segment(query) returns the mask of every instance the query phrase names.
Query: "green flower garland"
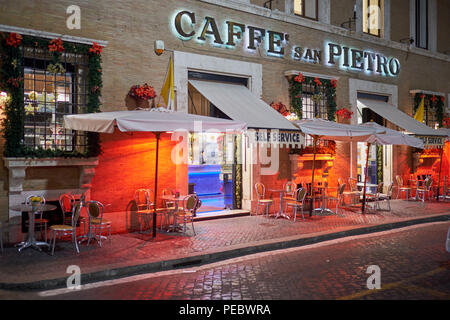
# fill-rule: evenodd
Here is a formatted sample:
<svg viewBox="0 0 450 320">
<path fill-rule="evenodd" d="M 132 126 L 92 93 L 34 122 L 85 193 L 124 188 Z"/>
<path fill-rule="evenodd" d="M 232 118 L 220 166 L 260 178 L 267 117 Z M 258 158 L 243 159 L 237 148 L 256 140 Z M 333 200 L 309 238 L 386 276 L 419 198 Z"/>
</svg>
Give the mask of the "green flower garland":
<svg viewBox="0 0 450 320">
<path fill-rule="evenodd" d="M 61 61 L 62 52 L 88 55 L 88 94 L 87 113 L 100 112 L 100 100 L 102 84 L 101 54 L 101 47 L 96 44 L 91 45 L 63 42 L 59 39 L 52 40 L 26 35 L 21 36 L 14 33 L 0 33 L 0 54 L 1 58 L 0 71 L 0 89 L 7 92 L 10 97 L 9 102 L 5 105 L 2 133 L 5 140 L 4 157 L 31 157 L 35 158 L 54 157 L 95 157 L 101 153 L 99 133 L 87 132 L 87 147 L 85 152 L 56 150 L 45 149 L 41 147 L 33 148 L 25 146 L 23 142 L 24 130 L 24 119 L 25 113 L 24 106 L 23 83 L 22 46 L 47 50 L 53 45 L 55 49 L 52 53 L 52 59 L 51 70 L 63 71 Z M 63 50 L 57 50 L 59 45 L 63 46 Z M 19 39 L 15 44 L 11 39 Z"/>
<path fill-rule="evenodd" d="M 320 92 L 320 87 L 324 87 L 324 91 L 326 96 L 327 102 L 327 117 L 329 121 L 335 121 L 335 114 L 337 110 L 336 99 L 336 93 L 337 81 L 335 80 L 322 79 L 304 76 L 300 73 L 298 76 L 292 77 L 289 81 L 290 86 L 289 90 L 291 101 L 291 105 L 293 110 L 301 120 L 302 116 L 302 104 L 303 84 L 314 85 L 314 95 L 319 94 Z"/>
<path fill-rule="evenodd" d="M 436 114 L 436 118 L 441 128 L 443 127 L 444 111 L 444 105 L 445 97 L 443 96 L 438 96 L 430 94 L 426 94 L 422 93 L 419 92 L 414 95 L 414 104 L 413 108 L 414 110 L 414 114 L 416 113 L 419 106 L 423 96 L 425 105 L 428 105 L 429 109 L 434 109 Z"/>
</svg>

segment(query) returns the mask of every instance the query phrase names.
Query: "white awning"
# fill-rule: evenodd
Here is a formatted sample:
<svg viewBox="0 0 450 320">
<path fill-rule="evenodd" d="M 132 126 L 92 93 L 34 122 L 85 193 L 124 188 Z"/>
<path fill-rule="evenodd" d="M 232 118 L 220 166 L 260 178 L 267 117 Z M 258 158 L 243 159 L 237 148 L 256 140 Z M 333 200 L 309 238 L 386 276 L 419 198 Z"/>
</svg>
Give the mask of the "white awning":
<svg viewBox="0 0 450 320">
<path fill-rule="evenodd" d="M 156 132 L 176 131 L 180 130 L 192 132 L 199 132 L 207 130 L 216 130 L 219 132 L 242 131 L 246 129 L 246 125 L 242 122 L 210 117 L 188 114 L 180 112 L 168 111 L 160 109 L 151 109 L 150 111 L 140 110 L 93 113 L 64 116 L 64 120 L 65 128 L 70 129 L 84 131 L 89 131 L 105 133 L 113 133 L 115 124 L 120 131 L 127 132 L 127 131 Z"/>
<path fill-rule="evenodd" d="M 368 108 L 392 123 L 405 130 L 409 133 L 420 136 L 445 136 L 441 132 L 429 127 L 422 123 L 416 120 L 407 114 L 399 110 L 393 105 L 382 101 L 378 101 L 365 99 L 358 99 L 357 102 L 359 108 Z"/>
<path fill-rule="evenodd" d="M 263 129 L 293 130 L 298 131 L 297 127 L 279 113 L 258 97 L 253 94 L 248 88 L 243 85 L 207 81 L 189 80 L 190 83 L 207 99 L 230 118 L 234 120 L 246 122 L 248 128 Z"/>
<path fill-rule="evenodd" d="M 401 111 L 391 104 L 385 102 L 365 99 L 358 99 L 357 102 L 359 108 L 368 108 L 399 127 L 407 131 L 406 133 L 412 134 L 423 140 L 424 148 L 441 147 L 443 146 L 445 139 L 445 134 L 441 131 L 429 127 Z"/>
<path fill-rule="evenodd" d="M 326 140 L 349 141 L 357 142 L 360 141 L 366 141 L 373 135 L 377 133 L 384 133 L 385 129 L 363 127 L 354 125 L 344 124 L 334 122 L 322 119 L 315 118 L 313 119 L 307 119 L 292 121 L 300 128 L 302 132 L 306 134 L 319 136 L 322 139 Z"/>
<path fill-rule="evenodd" d="M 372 144 L 387 145 L 405 145 L 417 148 L 424 149 L 424 144 L 422 140 L 413 136 L 394 130 L 384 127 L 374 122 L 370 122 L 357 125 L 364 128 L 370 128 L 382 130 L 385 132 L 383 133 L 376 133 L 370 136 L 367 142 Z"/>
</svg>

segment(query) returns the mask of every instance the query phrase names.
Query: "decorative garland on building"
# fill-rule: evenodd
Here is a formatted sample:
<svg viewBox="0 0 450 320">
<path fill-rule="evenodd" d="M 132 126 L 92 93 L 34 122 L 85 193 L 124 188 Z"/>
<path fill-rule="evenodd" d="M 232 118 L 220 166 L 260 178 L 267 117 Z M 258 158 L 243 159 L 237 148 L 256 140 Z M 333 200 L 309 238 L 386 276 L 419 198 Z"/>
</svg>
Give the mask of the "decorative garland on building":
<svg viewBox="0 0 450 320">
<path fill-rule="evenodd" d="M 65 72 L 61 62 L 62 52 L 78 54 L 86 54 L 88 58 L 88 73 L 87 77 L 88 87 L 87 113 L 100 112 L 100 100 L 102 84 L 101 53 L 103 48 L 94 42 L 92 46 L 83 44 L 64 42 L 60 39 L 48 39 L 14 33 L 0 33 L 0 54 L 1 58 L 0 73 L 0 89 L 6 92 L 10 98 L 4 108 L 5 117 L 2 124 L 2 132 L 5 139 L 4 157 L 34 157 L 38 158 L 49 157 L 95 157 L 101 153 L 99 137 L 99 133 L 87 132 L 87 148 L 85 152 L 56 150 L 46 149 L 39 147 L 35 149 L 25 146 L 23 142 L 24 130 L 24 78 L 22 62 L 22 50 L 21 46 L 46 50 L 52 53 L 52 62 L 48 66 L 47 71 L 55 73 Z"/>
<path fill-rule="evenodd" d="M 443 96 L 437 96 L 432 94 L 428 94 L 420 93 L 420 92 L 415 94 L 414 99 L 414 113 L 416 113 L 423 97 L 425 105 L 428 105 L 429 109 L 431 109 L 435 110 L 436 116 L 436 118 L 438 122 L 440 127 L 443 127 L 444 123 L 444 107 L 445 97 Z"/>
<path fill-rule="evenodd" d="M 291 78 L 289 81 L 290 86 L 289 91 L 291 99 L 291 103 L 293 110 L 298 116 L 301 120 L 303 111 L 302 108 L 302 104 L 303 84 L 314 85 L 314 90 L 313 97 L 320 94 L 319 87 L 324 87 L 327 100 L 327 117 L 329 121 L 335 121 L 336 105 L 336 94 L 337 80 L 333 80 L 323 79 L 316 77 L 315 78 L 306 76 L 306 77 L 300 73 L 296 76 Z"/>
</svg>

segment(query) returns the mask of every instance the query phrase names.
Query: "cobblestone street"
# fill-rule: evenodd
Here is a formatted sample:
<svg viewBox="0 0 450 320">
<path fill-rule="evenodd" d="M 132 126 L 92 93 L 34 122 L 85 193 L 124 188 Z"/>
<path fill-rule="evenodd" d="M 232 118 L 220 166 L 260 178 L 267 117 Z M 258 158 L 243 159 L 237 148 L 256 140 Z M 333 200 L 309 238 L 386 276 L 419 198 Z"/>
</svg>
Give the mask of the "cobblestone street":
<svg viewBox="0 0 450 320">
<path fill-rule="evenodd" d="M 188 269 L 172 271 L 136 281 L 84 290 L 67 294 L 45 297 L 49 299 L 198 299 L 204 300 L 217 299 L 223 300 L 260 299 L 416 299 L 450 299 L 450 254 L 445 251 L 445 239 L 450 223 L 434 223 L 385 232 L 375 235 L 367 235 L 354 239 L 340 239 L 327 244 L 323 243 L 301 248 L 294 248 L 253 255 Z M 381 270 L 381 290 L 368 290 L 366 284 L 368 278 L 367 269 L 369 265 L 378 265 Z"/>
</svg>

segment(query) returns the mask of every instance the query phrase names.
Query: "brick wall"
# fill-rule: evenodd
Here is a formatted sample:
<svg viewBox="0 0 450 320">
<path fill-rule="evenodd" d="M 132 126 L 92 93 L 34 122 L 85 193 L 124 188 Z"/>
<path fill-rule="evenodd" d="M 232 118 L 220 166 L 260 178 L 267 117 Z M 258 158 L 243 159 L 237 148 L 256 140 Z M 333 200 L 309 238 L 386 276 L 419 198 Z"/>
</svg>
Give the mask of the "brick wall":
<svg viewBox="0 0 450 320">
<path fill-rule="evenodd" d="M 99 164 L 92 182 L 91 199 L 99 201 L 106 205 L 105 216 L 112 220 L 114 233 L 137 228 L 137 221 L 133 202 L 135 189 L 146 188 L 155 190 L 155 174 L 156 140 L 153 133 L 124 133 L 117 131 L 113 134 L 102 134 L 101 137 L 103 154 L 99 157 Z M 160 196 L 163 189 L 176 189 L 177 166 L 171 160 L 171 154 L 174 143 L 170 139 L 169 134 L 162 134 L 159 149 L 158 192 Z M 157 206 L 162 206 L 160 199 Z"/>
</svg>

